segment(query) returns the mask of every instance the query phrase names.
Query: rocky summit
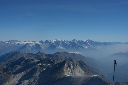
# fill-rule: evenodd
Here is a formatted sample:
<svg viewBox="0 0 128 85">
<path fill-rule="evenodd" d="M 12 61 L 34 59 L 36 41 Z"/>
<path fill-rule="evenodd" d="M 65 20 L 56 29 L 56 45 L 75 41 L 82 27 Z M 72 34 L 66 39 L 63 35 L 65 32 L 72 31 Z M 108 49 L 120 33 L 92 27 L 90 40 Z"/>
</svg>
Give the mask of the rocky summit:
<svg viewBox="0 0 128 85">
<path fill-rule="evenodd" d="M 86 60 L 86 58 L 79 54 L 64 52 L 60 52 L 53 54 L 47 54 L 40 52 L 39 52 L 35 54 L 30 53 L 14 52 L 10 52 L 0 57 L 1 62 L 0 65 L 0 85 L 108 85 L 110 82 L 102 75 L 98 73 L 89 66 L 88 65 L 84 60 Z"/>
</svg>

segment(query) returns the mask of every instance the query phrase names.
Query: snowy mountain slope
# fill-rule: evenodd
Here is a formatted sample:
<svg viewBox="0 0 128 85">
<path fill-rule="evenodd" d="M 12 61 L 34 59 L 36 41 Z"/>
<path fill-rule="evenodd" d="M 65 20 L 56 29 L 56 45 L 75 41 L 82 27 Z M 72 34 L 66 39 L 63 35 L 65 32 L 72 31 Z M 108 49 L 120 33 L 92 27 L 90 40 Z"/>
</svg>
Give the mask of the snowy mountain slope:
<svg viewBox="0 0 128 85">
<path fill-rule="evenodd" d="M 11 40 L 3 42 L 4 41 L 0 41 L 0 55 L 2 55 L 6 53 L 11 51 L 15 51 L 28 52 L 35 53 L 39 51 L 45 52 L 48 53 L 53 53 L 59 51 L 66 51 L 71 52 L 87 50 L 97 50 L 98 46 L 110 45 L 115 44 L 125 44 L 127 43 L 115 42 L 98 42 L 90 40 L 75 40 L 75 39 L 70 41 L 68 40 L 50 40 L 42 41 L 42 40 L 38 42 L 35 41 L 31 42 L 23 42 L 15 40 Z"/>
</svg>

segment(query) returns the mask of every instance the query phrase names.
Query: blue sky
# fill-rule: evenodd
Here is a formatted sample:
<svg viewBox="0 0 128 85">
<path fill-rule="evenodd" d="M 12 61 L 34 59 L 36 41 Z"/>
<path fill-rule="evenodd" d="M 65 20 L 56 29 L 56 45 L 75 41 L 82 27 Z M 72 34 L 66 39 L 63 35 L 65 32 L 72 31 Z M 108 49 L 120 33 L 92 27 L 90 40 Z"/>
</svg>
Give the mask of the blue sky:
<svg viewBox="0 0 128 85">
<path fill-rule="evenodd" d="M 55 39 L 70 40 L 74 39 L 83 40 L 85 40 L 90 39 L 96 41 L 113 41 L 128 42 L 128 0 L 0 0 L 0 41 L 14 40 L 27 41 L 35 41 Z"/>
</svg>

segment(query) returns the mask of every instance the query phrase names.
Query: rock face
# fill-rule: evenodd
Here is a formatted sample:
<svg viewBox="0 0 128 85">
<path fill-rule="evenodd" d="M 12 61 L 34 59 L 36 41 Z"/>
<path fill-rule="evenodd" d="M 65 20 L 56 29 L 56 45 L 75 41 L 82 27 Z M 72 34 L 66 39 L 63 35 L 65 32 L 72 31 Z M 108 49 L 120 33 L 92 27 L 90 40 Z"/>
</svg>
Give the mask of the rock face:
<svg viewBox="0 0 128 85">
<path fill-rule="evenodd" d="M 65 75 L 68 76 L 81 76 L 85 75 L 85 73 L 78 64 L 74 63 L 76 62 L 70 59 L 69 61 L 68 58 L 65 62 L 64 71 Z"/>
<path fill-rule="evenodd" d="M 11 52 L 1 57 L 0 70 L 0 85 L 81 85 L 85 84 L 90 85 L 107 85 L 109 82 L 101 75 L 96 72 L 91 68 L 87 65 L 88 64 L 80 59 L 87 59 L 82 56 L 82 55 L 71 53 L 64 52 L 60 53 L 50 54 L 46 54 L 39 52 L 36 54 L 27 53 L 17 52 Z"/>
</svg>

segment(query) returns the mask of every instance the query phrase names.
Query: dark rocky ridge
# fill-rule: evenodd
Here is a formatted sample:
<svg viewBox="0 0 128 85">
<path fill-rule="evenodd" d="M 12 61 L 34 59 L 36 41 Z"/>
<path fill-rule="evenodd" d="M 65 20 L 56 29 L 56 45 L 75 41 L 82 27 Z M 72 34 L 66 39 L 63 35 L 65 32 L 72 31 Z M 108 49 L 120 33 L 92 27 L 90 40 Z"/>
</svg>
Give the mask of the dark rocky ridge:
<svg viewBox="0 0 128 85">
<path fill-rule="evenodd" d="M 88 65 L 86 58 L 79 54 L 64 52 L 60 52 L 53 54 L 46 54 L 39 52 L 35 54 L 29 53 L 15 52 L 11 52 L 1 56 L 0 71 L 0 84 L 3 85 L 13 84 L 16 85 L 22 84 L 29 85 L 29 84 L 34 85 L 60 85 L 65 84 L 61 82 L 66 82 L 67 84 L 68 85 L 76 85 L 74 84 L 80 85 L 84 84 L 93 85 L 93 80 L 96 84 L 94 85 L 98 85 L 102 84 L 106 85 L 109 83 L 111 83 L 102 75 L 101 75 L 95 71 L 90 67 Z M 96 82 L 97 80 L 97 84 Z"/>
</svg>

